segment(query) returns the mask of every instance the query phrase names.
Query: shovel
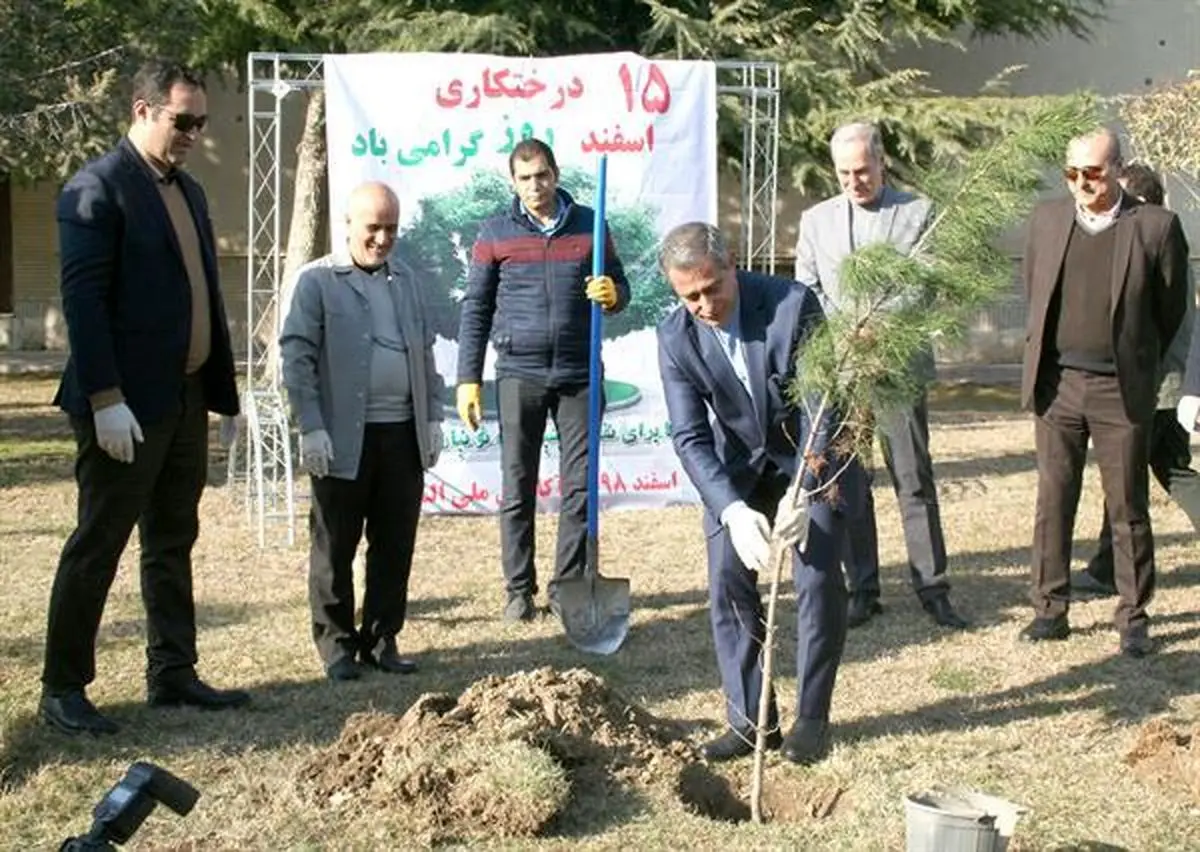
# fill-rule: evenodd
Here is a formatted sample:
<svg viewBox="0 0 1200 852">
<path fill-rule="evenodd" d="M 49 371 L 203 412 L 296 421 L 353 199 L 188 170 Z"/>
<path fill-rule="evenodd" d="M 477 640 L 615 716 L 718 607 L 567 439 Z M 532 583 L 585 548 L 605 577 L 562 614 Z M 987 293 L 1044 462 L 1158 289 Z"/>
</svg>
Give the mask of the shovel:
<svg viewBox="0 0 1200 852">
<path fill-rule="evenodd" d="M 587 490 L 587 534 L 585 567 L 581 576 L 564 579 L 558 583 L 557 595 L 562 621 L 568 640 L 581 651 L 605 655 L 614 653 L 622 644 L 628 632 L 631 607 L 629 579 L 604 578 L 599 572 L 598 532 L 600 437 L 602 364 L 601 360 L 602 308 L 594 301 L 591 305 L 589 376 L 589 404 Z M 593 276 L 603 275 L 605 264 L 605 215 L 606 157 L 601 155 L 598 166 L 593 243 Z"/>
</svg>

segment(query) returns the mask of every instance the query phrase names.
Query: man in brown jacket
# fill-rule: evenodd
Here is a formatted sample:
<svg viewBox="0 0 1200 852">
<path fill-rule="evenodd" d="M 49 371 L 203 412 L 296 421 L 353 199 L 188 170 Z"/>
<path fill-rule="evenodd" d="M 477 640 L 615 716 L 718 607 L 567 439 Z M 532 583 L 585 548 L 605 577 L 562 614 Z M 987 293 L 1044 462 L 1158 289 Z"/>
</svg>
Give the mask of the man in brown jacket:
<svg viewBox="0 0 1200 852">
<path fill-rule="evenodd" d="M 1099 128 L 1069 143 L 1064 173 L 1073 198 L 1044 202 L 1033 212 L 1023 268 L 1029 312 L 1022 382 L 1022 404 L 1034 412 L 1038 486 L 1032 559 L 1032 601 L 1036 616 L 1020 635 L 1028 641 L 1063 640 L 1069 635 L 1070 566 L 1072 537 L 1089 437 L 1094 445 L 1113 533 L 1115 577 L 1119 600 L 1115 615 L 1122 653 L 1139 658 L 1153 651 L 1146 610 L 1154 589 L 1153 539 L 1148 509 L 1148 451 L 1161 359 L 1186 313 L 1188 247 L 1177 216 L 1164 208 L 1143 204 L 1120 189 L 1121 156 L 1118 140 L 1111 131 Z"/>
</svg>

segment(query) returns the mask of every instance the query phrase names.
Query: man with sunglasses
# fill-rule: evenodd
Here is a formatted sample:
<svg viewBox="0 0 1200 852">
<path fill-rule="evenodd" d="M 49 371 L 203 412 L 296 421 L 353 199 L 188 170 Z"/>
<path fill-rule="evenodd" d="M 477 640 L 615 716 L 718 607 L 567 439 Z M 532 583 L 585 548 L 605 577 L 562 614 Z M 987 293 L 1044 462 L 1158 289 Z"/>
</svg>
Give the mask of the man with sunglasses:
<svg viewBox="0 0 1200 852">
<path fill-rule="evenodd" d="M 50 599 L 40 715 L 49 725 L 71 733 L 113 734 L 118 728 L 89 701 L 84 691 L 95 675 L 95 643 L 106 597 L 133 528 L 139 529 L 141 590 L 146 611 L 148 702 L 154 706 L 193 705 L 212 709 L 241 706 L 250 700 L 244 691 L 215 689 L 198 679 L 191 553 L 199 528 L 198 506 L 208 473 L 208 411 L 223 414 L 220 436 L 226 447 L 235 439 L 238 398 L 231 345 L 218 279 L 214 237 L 204 192 L 181 168 L 206 122 L 206 94 L 200 77 L 180 65 L 158 61 L 145 65 L 133 79 L 130 131 L 111 151 L 86 165 L 69 180 L 57 201 L 62 300 L 71 351 L 55 401 L 68 413 L 77 444 L 78 524 L 63 548 Z"/>
<path fill-rule="evenodd" d="M 1063 640 L 1069 636 L 1070 568 L 1074 524 L 1090 437 L 1095 448 L 1114 544 L 1114 578 L 1119 597 L 1115 618 L 1122 654 L 1139 658 L 1154 651 L 1146 615 L 1155 582 L 1153 539 L 1148 507 L 1149 450 L 1161 362 L 1186 313 L 1189 295 L 1188 246 L 1177 216 L 1164 208 L 1142 203 L 1118 185 L 1122 164 L 1118 137 L 1102 127 L 1069 142 L 1065 175 L 1072 197 L 1043 202 L 1033 213 L 1022 267 L 1029 313 L 1022 381 L 1022 405 L 1034 412 L 1038 483 L 1033 549 L 1031 598 L 1035 616 L 1020 635 L 1027 641 Z"/>
<path fill-rule="evenodd" d="M 1200 531 L 1200 474 L 1191 468 L 1190 431 L 1177 422 L 1176 411 L 1192 336 L 1195 303 L 1194 282 L 1188 287 L 1187 314 L 1164 356 L 1156 406 L 1151 427 L 1149 456 L 1151 472 L 1191 522 L 1195 530 Z M 1072 575 L 1072 594 L 1079 598 L 1115 596 L 1112 531 L 1106 507 L 1097 550 L 1086 569 Z M 1123 190 L 1144 203 L 1162 205 L 1166 202 L 1163 183 L 1153 169 L 1143 163 L 1130 163 L 1123 168 L 1119 181 Z"/>
</svg>

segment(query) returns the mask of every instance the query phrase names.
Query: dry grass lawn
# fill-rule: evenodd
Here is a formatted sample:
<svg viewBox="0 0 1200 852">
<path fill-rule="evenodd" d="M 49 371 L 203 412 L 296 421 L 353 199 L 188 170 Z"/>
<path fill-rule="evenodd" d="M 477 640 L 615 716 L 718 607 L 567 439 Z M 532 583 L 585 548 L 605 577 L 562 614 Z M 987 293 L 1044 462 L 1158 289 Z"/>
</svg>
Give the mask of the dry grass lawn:
<svg viewBox="0 0 1200 852">
<path fill-rule="evenodd" d="M 133 543 L 108 600 L 91 698 L 124 727 L 115 739 L 66 738 L 35 723 L 45 610 L 58 552 L 73 523 L 72 445 L 62 415 L 49 407 L 53 381 L 11 379 L 0 382 L 0 765 L 0 847 L 45 850 L 88 827 L 92 806 L 135 759 L 156 761 L 201 788 L 199 805 L 183 820 L 160 807 L 130 844 L 139 849 L 394 849 L 419 844 L 401 812 L 382 808 L 317 809 L 305 803 L 294 784 L 298 768 L 337 738 L 347 715 L 368 709 L 402 713 L 423 692 L 458 693 L 480 678 L 541 667 L 585 667 L 658 716 L 684 721 L 696 739 L 718 731 L 723 714 L 705 607 L 705 574 L 697 508 L 611 513 L 602 520 L 602 553 L 606 572 L 633 578 L 635 623 L 625 647 L 612 658 L 586 658 L 570 648 L 551 619 L 515 628 L 503 624 L 495 520 L 434 518 L 422 523 L 411 591 L 411 619 L 401 643 L 423 666 L 412 678 L 372 676 L 348 686 L 325 683 L 308 634 L 303 523 L 297 547 L 260 550 L 246 521 L 239 494 L 218 486 L 207 490 L 195 563 L 202 676 L 219 685 L 247 686 L 256 699 L 249 711 L 228 713 L 151 710 L 144 705 L 143 626 Z M 781 791 L 839 787 L 845 791 L 827 816 L 759 825 L 722 823 L 689 813 L 673 797 L 635 794 L 572 803 L 547 838 L 495 842 L 493 848 L 904 849 L 904 795 L 935 785 L 967 785 L 1029 806 L 1011 849 L 1200 849 L 1200 791 L 1147 778 L 1124 761 L 1144 723 L 1162 719 L 1189 730 L 1200 720 L 1200 562 L 1187 521 L 1153 486 L 1160 588 L 1152 611 L 1161 653 L 1140 662 L 1118 656 L 1109 600 L 1073 607 L 1071 641 L 1032 649 L 1015 641 L 1027 617 L 1027 564 L 1035 484 L 1030 421 L 1016 411 L 1010 392 L 944 389 L 936 398 L 934 447 L 957 604 L 974 624 L 966 633 L 943 633 L 922 615 L 909 585 L 894 498 L 877 483 L 886 614 L 851 634 L 834 701 L 835 748 L 829 760 L 807 771 L 771 760 L 770 779 Z M 1077 558 L 1085 560 L 1101 517 L 1095 468 L 1088 472 L 1077 532 Z M 539 552 L 549 555 L 553 523 L 540 524 Z M 785 626 L 781 670 L 795 670 Z M 745 765 L 730 769 L 735 782 L 745 779 Z"/>
</svg>

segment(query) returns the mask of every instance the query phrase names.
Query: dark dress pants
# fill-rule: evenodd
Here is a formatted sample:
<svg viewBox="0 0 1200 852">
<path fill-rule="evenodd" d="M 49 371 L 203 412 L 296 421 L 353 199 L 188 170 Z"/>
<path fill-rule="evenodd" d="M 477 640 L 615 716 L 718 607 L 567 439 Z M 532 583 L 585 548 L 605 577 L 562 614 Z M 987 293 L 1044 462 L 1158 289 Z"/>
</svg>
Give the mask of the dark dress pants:
<svg viewBox="0 0 1200 852">
<path fill-rule="evenodd" d="M 588 392 L 587 384 L 556 387 L 522 377 L 499 377 L 497 387 L 501 442 L 502 494 L 499 515 L 503 570 L 508 597 L 537 594 L 538 589 L 535 564 L 535 521 L 540 461 L 547 418 L 552 416 L 558 436 L 561 505 L 559 510 L 555 571 L 547 591 L 553 597 L 557 580 L 582 574 L 586 563 L 587 505 Z"/>
<path fill-rule="evenodd" d="M 1174 409 L 1159 409 L 1154 413 L 1150 431 L 1149 465 L 1154 476 L 1188 518 L 1195 530 L 1200 533 L 1200 474 L 1191 468 L 1190 434 L 1178 424 Z M 1098 550 L 1089 563 L 1087 570 L 1097 579 L 1107 584 L 1114 584 L 1114 569 L 1112 529 L 1105 503 L 1103 524 L 1100 532 Z"/>
<path fill-rule="evenodd" d="M 1074 527 L 1090 435 L 1093 443 L 1112 530 L 1114 574 L 1119 600 L 1115 615 L 1116 627 L 1123 632 L 1148 620 L 1146 609 L 1153 595 L 1155 578 L 1153 538 L 1148 507 L 1148 464 L 1151 411 L 1135 422 L 1126 412 L 1116 377 L 1057 367 L 1045 369 L 1038 383 L 1035 428 L 1038 482 L 1032 561 L 1032 601 L 1036 616 L 1046 619 L 1067 615 L 1071 593 L 1069 573 Z"/>
<path fill-rule="evenodd" d="M 827 721 L 847 630 L 847 596 L 838 557 L 844 531 L 842 515 L 825 502 L 811 506 L 806 546 L 793 554 L 793 576 L 797 599 L 797 717 Z M 762 644 L 765 633 L 765 608 L 758 587 L 758 573 L 747 571 L 735 552 L 728 531 L 706 512 L 705 519 L 709 576 L 710 617 L 729 726 L 741 731 L 757 723 L 762 683 Z M 771 518 L 787 484 L 786 478 L 758 488 L 747 504 Z M 779 724 L 775 706 L 769 709 L 769 726 Z"/>
<path fill-rule="evenodd" d="M 914 589 L 923 602 L 948 592 L 947 557 L 930 451 L 927 398 L 923 391 L 913 406 L 891 412 L 876 425 L 884 462 L 898 500 L 909 559 L 910 577 Z M 879 554 L 874 499 L 868 487 L 864 511 L 846 518 L 846 539 L 842 554 L 851 593 L 879 597 Z"/>
<path fill-rule="evenodd" d="M 147 622 L 147 681 L 154 683 L 193 679 L 197 660 L 195 616 L 192 586 L 191 552 L 199 530 L 198 507 L 207 476 L 208 422 L 202 379 L 195 375 L 185 380 L 178 404 L 158 422 L 141 425 L 145 441 L 135 444 L 134 462 L 129 464 L 114 460 L 98 446 L 92 417 L 70 418 L 77 445 L 75 475 L 78 487 L 77 525 L 62 551 L 50 598 L 43 682 L 48 692 L 57 693 L 83 688 L 95 678 L 96 638 L 106 600 L 121 556 L 136 525 L 141 545 L 140 581 Z"/>
<path fill-rule="evenodd" d="M 377 653 L 385 642 L 394 640 L 405 621 L 409 580 L 420 513 L 424 479 L 414 423 L 407 421 L 395 423 L 368 423 L 364 429 L 363 448 L 356 477 L 352 480 L 329 477 L 312 478 L 312 507 L 310 513 L 310 552 L 309 595 L 314 642 L 326 667 L 342 657 Z M 361 629 L 356 626 L 352 563 L 365 529 L 367 544 Z"/>
</svg>

